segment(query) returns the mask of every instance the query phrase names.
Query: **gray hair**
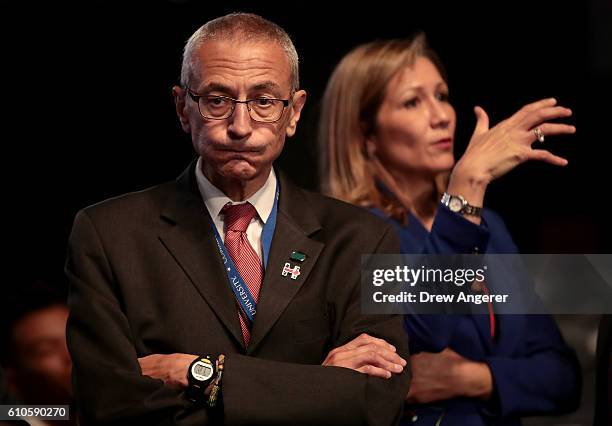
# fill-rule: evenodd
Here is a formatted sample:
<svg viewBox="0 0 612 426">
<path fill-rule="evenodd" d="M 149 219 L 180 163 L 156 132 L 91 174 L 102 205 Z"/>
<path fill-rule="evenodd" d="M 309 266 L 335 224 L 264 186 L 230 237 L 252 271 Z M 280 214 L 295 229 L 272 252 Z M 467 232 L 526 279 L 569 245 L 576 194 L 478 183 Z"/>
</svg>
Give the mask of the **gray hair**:
<svg viewBox="0 0 612 426">
<path fill-rule="evenodd" d="M 207 22 L 197 30 L 188 40 L 184 48 L 181 72 L 181 85 L 187 86 L 190 80 L 198 75 L 196 64 L 195 52 L 205 41 L 212 40 L 217 41 L 238 40 L 242 42 L 257 41 L 270 41 L 278 43 L 285 52 L 289 61 L 291 72 L 291 89 L 295 92 L 299 87 L 298 55 L 293 43 L 288 35 L 280 26 L 257 15 L 248 13 L 232 13 Z"/>
</svg>

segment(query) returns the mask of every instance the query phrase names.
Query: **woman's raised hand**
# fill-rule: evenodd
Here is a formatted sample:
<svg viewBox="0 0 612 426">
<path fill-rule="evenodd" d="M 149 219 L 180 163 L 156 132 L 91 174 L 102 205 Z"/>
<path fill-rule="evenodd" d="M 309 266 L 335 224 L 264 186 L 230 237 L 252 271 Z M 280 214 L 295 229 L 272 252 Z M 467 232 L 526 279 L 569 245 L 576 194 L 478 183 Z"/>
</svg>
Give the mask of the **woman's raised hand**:
<svg viewBox="0 0 612 426">
<path fill-rule="evenodd" d="M 575 132 L 575 127 L 567 124 L 548 122 L 552 120 L 568 117 L 573 113 L 570 109 L 556 105 L 557 101 L 553 98 L 549 98 L 526 105 L 510 117 L 489 130 L 489 120 L 485 111 L 480 107 L 475 107 L 474 111 L 477 117 L 477 124 L 467 149 L 457 164 L 457 168 L 466 167 L 477 173 L 479 178 L 489 182 L 504 175 L 518 165 L 529 160 L 544 161 L 557 166 L 563 166 L 567 164 L 567 160 L 543 149 L 533 149 L 532 145 L 537 141 L 539 131 L 542 137 L 563 134 L 571 134 Z"/>
<path fill-rule="evenodd" d="M 507 173 L 518 165 L 531 160 L 542 161 L 559 166 L 564 166 L 568 163 L 566 159 L 553 154 L 546 149 L 534 149 L 533 144 L 539 140 L 538 145 L 548 136 L 575 133 L 575 127 L 567 124 L 549 122 L 553 120 L 573 115 L 570 109 L 557 105 L 556 99 L 548 98 L 524 106 L 510 117 L 489 129 L 489 119 L 487 113 L 479 106 L 474 109 L 477 119 L 476 126 L 466 151 L 457 163 L 451 175 L 448 189 L 449 193 L 463 195 L 471 205 L 482 206 L 485 191 L 489 183 Z"/>
</svg>

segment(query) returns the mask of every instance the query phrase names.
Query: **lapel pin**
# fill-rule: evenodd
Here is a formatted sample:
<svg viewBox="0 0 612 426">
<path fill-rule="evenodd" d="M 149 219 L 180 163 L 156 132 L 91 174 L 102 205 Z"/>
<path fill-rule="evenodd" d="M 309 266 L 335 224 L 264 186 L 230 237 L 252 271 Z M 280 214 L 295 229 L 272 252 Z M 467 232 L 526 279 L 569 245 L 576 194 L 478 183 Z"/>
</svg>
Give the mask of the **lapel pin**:
<svg viewBox="0 0 612 426">
<path fill-rule="evenodd" d="M 282 272 L 282 276 L 286 276 L 290 274 L 291 275 L 291 279 L 296 280 L 299 275 L 301 274 L 300 269 L 300 267 L 298 266 L 291 267 L 291 264 L 288 262 L 286 262 L 283 267 Z"/>
<path fill-rule="evenodd" d="M 298 251 L 292 251 L 291 256 L 290 254 L 290 259 L 301 263 L 306 259 L 306 254 L 303 253 Z"/>
</svg>

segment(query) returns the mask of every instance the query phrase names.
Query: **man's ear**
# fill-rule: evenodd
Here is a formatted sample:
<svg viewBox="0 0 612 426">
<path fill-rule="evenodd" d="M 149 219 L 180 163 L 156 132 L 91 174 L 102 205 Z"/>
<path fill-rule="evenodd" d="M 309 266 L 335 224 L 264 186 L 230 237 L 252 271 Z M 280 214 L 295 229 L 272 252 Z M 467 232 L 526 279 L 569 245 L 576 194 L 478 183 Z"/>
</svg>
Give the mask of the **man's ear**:
<svg viewBox="0 0 612 426">
<path fill-rule="evenodd" d="M 297 126 L 301 113 L 303 107 L 306 101 L 307 96 L 306 91 L 302 90 L 298 90 L 293 96 L 293 100 L 291 106 L 291 113 L 288 124 L 286 129 L 286 133 L 287 137 L 291 137 L 295 134 Z"/>
<path fill-rule="evenodd" d="M 186 97 L 188 96 L 186 90 L 178 86 L 174 86 L 172 89 L 173 98 L 174 98 L 176 112 L 180 122 L 182 129 L 187 133 L 191 132 L 190 124 L 186 107 Z"/>
</svg>

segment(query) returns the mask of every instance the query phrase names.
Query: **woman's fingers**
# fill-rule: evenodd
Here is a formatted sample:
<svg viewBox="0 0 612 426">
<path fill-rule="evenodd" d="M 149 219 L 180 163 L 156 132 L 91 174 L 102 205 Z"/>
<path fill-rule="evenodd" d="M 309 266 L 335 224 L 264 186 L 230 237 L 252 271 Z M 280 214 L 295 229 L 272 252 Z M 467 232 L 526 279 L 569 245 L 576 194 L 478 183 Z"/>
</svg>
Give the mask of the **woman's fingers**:
<svg viewBox="0 0 612 426">
<path fill-rule="evenodd" d="M 533 111 L 525 116 L 525 118 L 518 124 L 524 128 L 529 129 L 547 121 L 563 118 L 570 117 L 572 114 L 572 110 L 568 108 L 560 106 L 556 106 L 552 107 L 544 107 Z"/>
<path fill-rule="evenodd" d="M 534 149 L 529 152 L 528 156 L 528 160 L 533 160 L 546 162 L 553 165 L 560 166 L 566 166 L 568 163 L 567 159 L 553 154 L 546 150 L 538 149 Z"/>
<path fill-rule="evenodd" d="M 526 116 L 533 112 L 543 108 L 552 107 L 557 104 L 557 100 L 554 98 L 545 98 L 526 105 L 521 108 L 514 116 L 521 120 Z"/>
<path fill-rule="evenodd" d="M 529 130 L 528 138 L 530 142 L 537 141 L 536 135 L 534 131 L 535 127 L 539 127 L 540 130 L 545 137 L 550 136 L 568 134 L 572 134 L 576 132 L 575 126 L 571 125 L 564 124 L 558 123 L 544 123 L 534 127 L 534 129 Z"/>
<path fill-rule="evenodd" d="M 477 122 L 473 134 L 473 136 L 482 134 L 489 130 L 489 119 L 488 115 L 484 109 L 479 106 L 474 106 L 474 112 L 476 116 Z"/>
<path fill-rule="evenodd" d="M 570 109 L 557 105 L 556 99 L 548 98 L 526 105 L 509 118 L 502 121 L 490 129 L 488 117 L 483 109 L 479 107 L 474 108 L 477 120 L 474 132 L 466 150 L 453 171 L 449 184 L 459 188 L 463 191 L 468 192 L 472 203 L 482 202 L 487 185 L 492 181 L 504 175 L 522 163 L 532 160 L 545 162 L 559 166 L 564 166 L 568 163 L 566 159 L 555 155 L 545 150 L 533 150 L 534 142 L 550 136 L 575 133 L 577 128 L 568 124 L 548 121 L 569 117 L 573 113 Z"/>
</svg>

